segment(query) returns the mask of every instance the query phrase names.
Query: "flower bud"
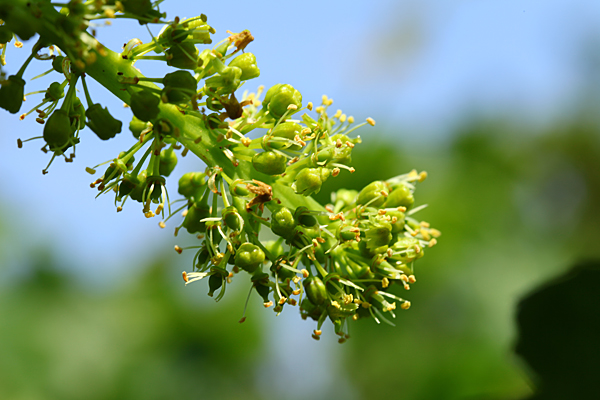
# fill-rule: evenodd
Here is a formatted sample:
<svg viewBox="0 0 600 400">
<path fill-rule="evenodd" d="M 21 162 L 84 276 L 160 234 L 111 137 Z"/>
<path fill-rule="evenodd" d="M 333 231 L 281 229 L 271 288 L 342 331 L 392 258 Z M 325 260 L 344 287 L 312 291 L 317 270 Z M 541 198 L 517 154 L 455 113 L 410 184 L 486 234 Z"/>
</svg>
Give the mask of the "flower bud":
<svg viewBox="0 0 600 400">
<path fill-rule="evenodd" d="M 172 172 L 176 166 L 178 161 L 175 153 L 172 147 L 162 150 L 160 154 L 159 165 L 159 171 L 160 175 L 168 177 Z"/>
<path fill-rule="evenodd" d="M 248 272 L 253 273 L 265 260 L 265 255 L 262 249 L 255 245 L 247 242 L 242 244 L 237 250 L 235 257 L 235 265 L 243 269 Z"/>
<path fill-rule="evenodd" d="M 322 280 L 320 278 L 313 276 L 309 276 L 308 278 L 304 279 L 303 284 L 308 298 L 313 304 L 317 305 L 321 305 L 325 303 L 328 299 L 328 295 L 326 287 Z"/>
<path fill-rule="evenodd" d="M 298 173 L 292 186 L 296 193 L 307 196 L 318 193 L 320 190 L 322 185 L 330 175 L 330 170 L 326 168 L 305 168 Z"/>
<path fill-rule="evenodd" d="M 303 206 L 299 206 L 294 213 L 294 219 L 301 225 L 308 227 L 314 227 L 318 223 L 317 219 L 310 211 L 307 207 Z"/>
<path fill-rule="evenodd" d="M 272 232 L 282 237 L 287 240 L 291 240 L 295 233 L 296 222 L 291 211 L 285 207 L 280 207 L 272 212 L 271 219 L 271 228 Z"/>
<path fill-rule="evenodd" d="M 221 213 L 222 218 L 225 225 L 232 230 L 237 232 L 241 230 L 243 220 L 241 216 L 237 210 L 234 206 L 228 206 L 223 209 Z"/>
<path fill-rule="evenodd" d="M 75 130 L 71 123 L 71 120 L 66 110 L 56 109 L 50 116 L 45 123 L 43 133 L 43 137 L 48 146 L 51 151 L 60 153 L 65 151 L 70 145 L 70 140 Z"/>
<path fill-rule="evenodd" d="M 133 135 L 135 139 L 139 139 L 141 133 L 147 126 L 146 122 L 142 121 L 133 115 L 131 122 L 129 124 L 129 128 Z"/>
<path fill-rule="evenodd" d="M 209 290 L 208 295 L 212 297 L 213 296 L 215 291 L 216 291 L 222 286 L 224 278 L 222 274 L 218 272 L 216 272 L 209 276 Z"/>
<path fill-rule="evenodd" d="M 364 231 L 365 232 L 367 247 L 372 250 L 380 247 L 388 245 L 392 238 L 392 227 L 390 223 L 382 221 L 375 222 L 371 222 Z"/>
<path fill-rule="evenodd" d="M 7 79 L 0 82 L 1 85 L 0 90 L 0 108 L 3 108 L 13 114 L 18 113 L 23 102 L 25 81 L 21 78 L 12 74 Z"/>
<path fill-rule="evenodd" d="M 243 81 L 255 78 L 260 75 L 260 71 L 256 64 L 256 58 L 254 54 L 250 53 L 243 53 L 232 60 L 229 64 L 230 67 L 237 67 L 241 69 L 242 73 L 240 79 Z"/>
<path fill-rule="evenodd" d="M 141 183 L 136 175 L 129 174 L 125 174 L 119 185 L 118 193 L 118 197 L 121 198 L 129 194 Z"/>
<path fill-rule="evenodd" d="M 165 75 L 163 79 L 164 88 L 162 92 L 168 103 L 176 103 L 187 102 L 197 93 L 197 81 L 189 71 L 179 70 Z"/>
<path fill-rule="evenodd" d="M 188 172 L 183 175 L 179 180 L 178 193 L 189 199 L 199 200 L 202 196 L 206 183 L 205 179 L 206 175 L 201 172 Z"/>
<path fill-rule="evenodd" d="M 210 208 L 207 203 L 200 201 L 195 201 L 192 205 L 188 207 L 188 211 L 185 218 L 184 217 L 183 225 L 190 234 L 198 233 L 202 233 L 206 231 L 206 223 L 199 220 L 210 217 Z"/>
<path fill-rule="evenodd" d="M 400 185 L 395 186 L 388 196 L 386 200 L 383 205 L 383 207 L 388 208 L 394 208 L 402 206 L 408 209 L 412 207 L 414 203 L 414 198 L 412 193 L 408 187 L 402 183 L 398 184 Z"/>
<path fill-rule="evenodd" d="M 193 43 L 185 42 L 173 46 L 166 51 L 167 65 L 177 68 L 194 70 L 198 68 L 199 52 L 196 46 Z"/>
<path fill-rule="evenodd" d="M 216 93 L 220 95 L 223 94 L 233 93 L 237 89 L 241 82 L 242 69 L 236 67 L 226 67 L 218 74 L 206 79 L 205 84 L 206 88 L 212 89 L 216 89 Z"/>
<path fill-rule="evenodd" d="M 63 56 L 56 56 L 52 61 L 52 67 L 54 70 L 55 71 L 61 74 L 63 73 L 63 68 L 62 64 L 65 57 Z"/>
<path fill-rule="evenodd" d="M 269 175 L 279 175 L 285 172 L 286 169 L 287 159 L 283 154 L 272 152 L 274 151 L 265 151 L 267 152 L 258 153 L 254 155 L 252 159 L 252 163 L 255 169 L 259 172 Z"/>
<path fill-rule="evenodd" d="M 268 90 L 262 103 L 263 107 L 269 110 L 270 115 L 277 119 L 281 118 L 288 110 L 288 106 L 293 105 L 298 109 L 302 107 L 302 94 L 289 84 L 276 84 Z M 295 111 L 291 111 L 287 114 L 290 115 Z"/>
<path fill-rule="evenodd" d="M 50 84 L 45 93 L 45 100 L 52 101 L 50 102 L 55 102 L 64 97 L 64 91 L 60 83 L 58 82 L 54 82 Z"/>
<path fill-rule="evenodd" d="M 371 207 L 378 207 L 382 206 L 386 199 L 382 194 L 382 190 L 383 191 L 387 192 L 387 187 L 383 181 L 375 181 L 364 187 L 359 193 L 356 202 L 359 205 L 367 205 Z"/>
<path fill-rule="evenodd" d="M 158 106 L 160 102 L 160 98 L 150 91 L 143 88 L 141 91 L 137 91 L 131 95 L 130 107 L 135 117 L 142 121 L 147 122 L 155 118 L 160 111 Z"/>
<path fill-rule="evenodd" d="M 79 98 L 75 96 L 72 102 L 71 107 L 69 114 L 70 119 L 72 124 L 75 124 L 75 128 L 82 129 L 86 126 L 86 111 L 84 107 Z"/>
<path fill-rule="evenodd" d="M 91 105 L 85 112 L 85 116 L 87 117 L 87 126 L 102 140 L 107 140 L 115 137 L 119 133 L 121 132 L 122 126 L 122 122 L 112 117 L 107 108 L 103 108 L 99 103 Z"/>
<path fill-rule="evenodd" d="M 296 136 L 300 136 L 302 131 L 302 126 L 295 122 L 287 121 L 289 122 L 283 122 L 274 127 L 271 131 L 270 136 L 276 138 L 283 138 L 293 140 Z M 284 148 L 288 148 L 291 150 L 299 150 L 303 147 L 299 144 L 292 144 L 291 146 L 286 143 L 274 140 L 269 142 L 269 146 L 276 149 Z"/>
</svg>

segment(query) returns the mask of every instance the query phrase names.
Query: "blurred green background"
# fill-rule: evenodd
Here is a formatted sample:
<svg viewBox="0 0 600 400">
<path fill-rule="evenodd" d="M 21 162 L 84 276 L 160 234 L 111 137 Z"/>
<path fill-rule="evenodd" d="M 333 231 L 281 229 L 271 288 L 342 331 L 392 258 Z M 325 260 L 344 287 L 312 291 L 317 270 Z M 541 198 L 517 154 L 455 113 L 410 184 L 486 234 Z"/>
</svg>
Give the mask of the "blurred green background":
<svg viewBox="0 0 600 400">
<path fill-rule="evenodd" d="M 416 189 L 416 201 L 430 205 L 419 216 L 443 232 L 438 244 L 416 265 L 418 281 L 405 296 L 412 301 L 411 310 L 399 313 L 395 328 L 365 320 L 350 324 L 351 340 L 340 346 L 329 328 L 318 343 L 310 338 L 314 323 L 300 320 L 291 308 L 277 318 L 253 296 L 245 324 L 238 324 L 248 288 L 240 281 L 233 284 L 219 304 L 206 296 L 207 283 L 199 282 L 184 288 L 179 274 L 190 262 L 171 254 L 172 240 L 166 232 L 150 237 L 148 224 L 131 234 L 124 225 L 143 217 L 135 213 L 108 236 L 98 222 L 53 213 L 42 194 L 25 208 L 16 208 L 10 192 L 40 188 L 34 178 L 15 184 L 12 176 L 3 178 L 3 201 L 10 203 L 0 213 L 0 399 L 225 399 L 232 398 L 265 399 L 362 399 L 382 397 L 407 400 L 448 399 L 524 399 L 532 393 L 532 379 L 525 364 L 512 353 L 516 338 L 515 307 L 521 298 L 547 280 L 563 272 L 579 260 L 598 257 L 600 252 L 600 135 L 597 46 L 593 45 L 572 57 L 586 56 L 578 73 L 581 83 L 570 97 L 569 107 L 556 114 L 524 114 L 507 105 L 483 110 L 477 102 L 452 112 L 452 123 L 439 128 L 423 117 L 422 132 L 414 121 L 408 130 L 390 109 L 378 116 L 376 108 L 368 109 L 369 97 L 360 99 L 368 105 L 352 113 L 372 111 L 379 122 L 376 128 L 360 131 L 364 142 L 352 153 L 357 172 L 330 179 L 318 197 L 327 202 L 329 192 L 341 187 L 358 189 L 375 179 L 385 179 L 413 169 L 428 171 L 430 177 Z M 79 244 L 66 245 L 59 232 L 67 225 L 86 233 L 99 229 L 96 248 L 80 256 Z M 411 47 L 401 41 L 367 65 L 389 62 L 390 53 L 410 56 L 423 36 L 410 36 Z M 87 262 L 97 251 L 98 257 L 111 256 L 105 270 Z M 32 207 L 42 210 L 54 224 L 41 223 Z M 337 104 L 350 114 L 355 100 L 346 103 L 334 95 Z M 60 192 L 43 187 L 49 201 Z M 199 10 L 220 21 L 227 20 L 215 12 Z M 269 76 L 269 59 L 262 66 L 264 76 Z M 74 207 L 69 199 L 61 198 L 62 207 Z M 373 89 L 381 96 L 387 95 L 385 86 Z M 57 166 L 56 182 L 66 179 Z M 321 92 L 324 82 L 309 90 Z M 82 205 L 83 213 L 97 213 Z"/>
</svg>

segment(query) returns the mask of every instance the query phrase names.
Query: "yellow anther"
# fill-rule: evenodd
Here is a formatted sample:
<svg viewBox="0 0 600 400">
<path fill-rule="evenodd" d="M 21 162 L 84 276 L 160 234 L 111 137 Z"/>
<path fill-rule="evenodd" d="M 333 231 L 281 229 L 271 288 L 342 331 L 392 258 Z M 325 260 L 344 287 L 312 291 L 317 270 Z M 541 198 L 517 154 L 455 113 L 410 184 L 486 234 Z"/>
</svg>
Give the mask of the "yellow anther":
<svg viewBox="0 0 600 400">
<path fill-rule="evenodd" d="M 313 107 L 313 103 L 311 102 L 310 101 L 307 105 L 308 110 L 312 111 Z"/>
<path fill-rule="evenodd" d="M 410 286 L 406 283 L 404 285 L 404 289 L 406 290 L 410 290 Z"/>
<path fill-rule="evenodd" d="M 120 206 L 117 207 L 117 212 L 121 212 L 123 208 Z"/>
<path fill-rule="evenodd" d="M 342 143 L 340 139 L 338 138 L 336 141 L 336 146 L 337 148 L 341 148 L 343 144 Z"/>
<path fill-rule="evenodd" d="M 348 123 L 350 124 L 354 123 L 354 118 L 353 116 L 349 116 L 348 119 Z"/>
<path fill-rule="evenodd" d="M 289 110 L 297 110 L 298 108 L 298 106 L 294 104 L 289 104 L 287 108 Z"/>
<path fill-rule="evenodd" d="M 400 279 L 404 282 L 408 282 L 408 276 L 405 274 L 401 274 L 400 277 Z"/>
<path fill-rule="evenodd" d="M 410 308 L 411 304 L 411 302 L 409 301 L 404 301 L 401 305 L 400 307 L 405 310 L 408 310 Z"/>
<path fill-rule="evenodd" d="M 334 177 L 338 176 L 340 172 L 340 168 L 336 167 L 332 170 L 332 173 L 331 173 L 333 177 Z"/>
<path fill-rule="evenodd" d="M 305 128 L 301 131 L 301 135 L 304 136 L 308 135 L 312 132 L 310 128 L 307 127 Z"/>
<path fill-rule="evenodd" d="M 432 239 L 431 239 L 428 245 L 428 247 L 433 247 L 436 243 L 437 245 L 437 240 L 434 238 Z"/>
<path fill-rule="evenodd" d="M 17 48 L 22 48 L 23 44 L 23 43 L 16 39 L 15 38 L 14 46 Z"/>
<path fill-rule="evenodd" d="M 339 309 L 341 308 L 340 304 L 337 301 L 333 300 L 332 302 L 331 300 L 331 305 L 336 308 Z"/>
<path fill-rule="evenodd" d="M 386 210 L 382 209 L 381 209 L 379 210 L 378 211 L 378 215 L 384 215 L 386 214 Z"/>
<path fill-rule="evenodd" d="M 279 299 L 278 303 L 279 305 L 283 305 L 287 300 L 287 298 L 285 297 L 283 297 Z"/>
<path fill-rule="evenodd" d="M 402 212 L 406 212 L 407 208 L 406 210 L 406 207 L 402 206 L 398 206 L 400 207 L 397 207 L 397 211 Z"/>
<path fill-rule="evenodd" d="M 391 311 L 396 309 L 396 304 L 395 302 L 390 304 L 389 304 L 386 309 L 386 311 Z"/>
<path fill-rule="evenodd" d="M 423 171 L 419 173 L 419 177 L 418 181 L 421 182 L 423 182 L 427 177 L 427 172 L 425 171 Z"/>
<path fill-rule="evenodd" d="M 248 137 L 244 137 L 240 139 L 242 144 L 246 147 L 250 147 L 249 146 L 251 143 L 251 139 L 247 138 Z"/>
<path fill-rule="evenodd" d="M 342 110 L 340 109 L 338 109 L 333 117 L 334 118 L 339 118 L 342 114 Z"/>
<path fill-rule="evenodd" d="M 321 113 L 325 112 L 324 111 L 324 107 L 320 106 L 319 106 L 315 108 L 315 111 L 320 114 Z"/>
<path fill-rule="evenodd" d="M 433 228 L 429 230 L 429 232 L 432 236 L 437 238 L 438 237 L 441 235 L 441 232 L 438 230 L 434 228 Z"/>
<path fill-rule="evenodd" d="M 181 254 L 183 250 L 180 246 L 176 245 L 175 244 L 174 249 L 177 253 Z"/>
<path fill-rule="evenodd" d="M 327 95 L 322 95 L 322 102 L 323 104 L 327 104 L 328 103 L 328 99 Z"/>
<path fill-rule="evenodd" d="M 151 211 L 149 211 L 144 214 L 146 218 L 151 218 L 155 216 L 155 213 Z"/>
<path fill-rule="evenodd" d="M 414 284 L 416 281 L 416 277 L 413 275 L 409 275 L 408 278 L 409 283 Z"/>
<path fill-rule="evenodd" d="M 355 147 L 354 143 L 350 142 L 351 141 L 346 141 L 346 143 L 345 143 L 348 147 L 353 148 Z"/>
<path fill-rule="evenodd" d="M 354 173 L 356 171 L 355 168 L 351 167 L 350 166 L 349 171 L 350 173 Z"/>
<path fill-rule="evenodd" d="M 357 321 L 359 318 L 358 314 L 353 314 L 352 316 L 352 320 L 355 321 Z"/>
<path fill-rule="evenodd" d="M 164 229 L 166 226 L 165 222 L 164 221 L 160 221 L 158 225 L 159 225 L 159 227 Z"/>
<path fill-rule="evenodd" d="M 299 289 L 297 289 L 293 291 L 292 294 L 295 295 L 299 295 L 301 292 L 301 290 Z"/>
<path fill-rule="evenodd" d="M 183 270 L 182 275 L 184 282 L 186 282 L 186 284 L 189 280 L 186 272 L 184 271 Z"/>
<path fill-rule="evenodd" d="M 333 99 L 329 99 L 326 105 L 331 106 L 333 103 Z"/>
<path fill-rule="evenodd" d="M 387 288 L 389 285 L 389 279 L 387 277 L 383 277 L 385 278 L 382 278 L 382 286 L 383 288 Z"/>
<path fill-rule="evenodd" d="M 296 277 L 295 275 L 292 279 L 292 281 L 296 284 L 302 279 L 296 275 Z M 304 276 L 304 273 L 303 274 Z"/>
<path fill-rule="evenodd" d="M 263 305 L 265 308 L 269 308 L 269 307 L 273 306 L 273 302 L 271 301 L 267 302 L 264 302 Z"/>
<path fill-rule="evenodd" d="M 341 123 L 344 123 L 346 121 L 347 117 L 345 114 L 342 114 L 339 119 Z"/>
<path fill-rule="evenodd" d="M 322 331 L 320 330 L 314 330 L 313 333 L 314 331 L 314 335 L 320 336 L 322 333 Z"/>
<path fill-rule="evenodd" d="M 353 295 L 351 294 L 346 294 L 348 295 L 344 295 L 344 304 L 347 305 L 352 303 L 353 301 Z"/>
<path fill-rule="evenodd" d="M 374 119 L 370 117 L 366 119 L 367 123 L 372 126 L 375 126 L 376 123 Z"/>
<path fill-rule="evenodd" d="M 308 278 L 309 277 L 309 273 L 308 270 L 304 269 L 302 269 L 301 272 L 304 278 Z"/>
</svg>

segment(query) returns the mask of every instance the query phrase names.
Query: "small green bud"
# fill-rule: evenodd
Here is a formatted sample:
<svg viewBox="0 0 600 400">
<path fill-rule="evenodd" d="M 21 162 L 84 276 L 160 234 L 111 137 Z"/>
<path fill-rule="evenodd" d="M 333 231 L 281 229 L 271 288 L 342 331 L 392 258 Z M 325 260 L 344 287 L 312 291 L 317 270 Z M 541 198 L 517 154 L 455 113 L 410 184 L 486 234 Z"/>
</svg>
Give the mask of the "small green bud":
<svg viewBox="0 0 600 400">
<path fill-rule="evenodd" d="M 142 131 L 146 129 L 147 125 L 146 122 L 142 121 L 133 115 L 131 122 L 129 124 L 129 128 L 133 135 L 135 139 L 139 139 L 140 136 Z"/>
<path fill-rule="evenodd" d="M 243 220 L 241 216 L 237 210 L 234 206 L 229 206 L 222 209 L 221 215 L 226 226 L 232 230 L 237 232 L 241 230 Z"/>
<path fill-rule="evenodd" d="M 229 64 L 230 67 L 237 67 L 242 70 L 242 74 L 240 79 L 243 81 L 255 78 L 260 75 L 260 71 L 256 64 L 256 58 L 254 54 L 248 52 L 240 55 L 233 59 Z"/>
<path fill-rule="evenodd" d="M 159 108 L 160 98 L 150 91 L 143 88 L 141 91 L 137 91 L 131 95 L 130 107 L 135 117 L 142 121 L 147 122 L 157 117 L 160 110 Z"/>
<path fill-rule="evenodd" d="M 243 269 L 248 272 L 253 273 L 265 260 L 265 255 L 262 249 L 255 245 L 251 243 L 247 242 L 242 244 L 238 249 L 235 255 L 235 265 Z"/>
<path fill-rule="evenodd" d="M 162 92 L 164 97 L 168 100 L 169 103 L 178 103 L 187 102 L 197 93 L 197 81 L 189 71 L 180 70 L 167 74 L 163 79 L 164 88 Z"/>
<path fill-rule="evenodd" d="M 330 175 L 330 170 L 326 168 L 305 168 L 298 173 L 292 186 L 296 193 L 308 196 L 319 192 L 323 184 Z"/>
<path fill-rule="evenodd" d="M 221 273 L 216 272 L 209 276 L 209 289 L 208 296 L 213 297 L 215 291 L 216 291 L 222 286 L 224 278 Z"/>
<path fill-rule="evenodd" d="M 254 287 L 265 303 L 269 302 L 269 296 L 271 289 L 269 286 L 256 282 L 258 283 L 255 283 Z"/>
<path fill-rule="evenodd" d="M 0 107 L 3 108 L 13 114 L 16 114 L 20 109 L 23 102 L 25 81 L 21 78 L 12 74 L 8 79 L 0 82 L 1 85 L 0 90 Z"/>
<path fill-rule="evenodd" d="M 160 154 L 159 171 L 160 175 L 166 176 L 168 177 L 172 172 L 176 166 L 178 161 L 175 153 L 172 147 L 162 150 Z"/>
<path fill-rule="evenodd" d="M 303 128 L 300 124 L 293 122 L 289 121 L 287 122 L 283 122 L 274 127 L 269 135 L 274 138 L 283 138 L 291 140 L 294 140 L 296 136 L 300 136 Z M 288 148 L 291 150 L 298 150 L 302 148 L 302 146 L 298 144 L 292 144 L 291 146 L 286 143 L 281 142 L 276 140 L 274 141 L 269 141 L 269 146 L 276 149 L 284 148 Z"/>
<path fill-rule="evenodd" d="M 99 103 L 91 105 L 85 112 L 85 116 L 87 117 L 87 126 L 102 140 L 107 140 L 115 137 L 119 133 L 121 132 L 122 126 L 122 122 L 112 117 L 107 108 L 103 108 Z"/>
<path fill-rule="evenodd" d="M 299 91 L 298 91 L 289 84 L 277 84 L 270 88 L 265 95 L 265 97 L 262 104 L 264 108 L 268 109 L 270 113 L 274 118 L 279 119 L 287 112 L 290 105 L 294 106 L 298 109 L 302 107 L 302 96 Z M 290 110 L 289 115 L 293 114 L 296 111 Z"/>
<path fill-rule="evenodd" d="M 250 191 L 247 189 L 246 185 L 238 181 L 238 182 L 229 186 L 229 190 L 231 195 L 234 197 L 239 197 L 237 196 L 245 197 L 250 195 Z"/>
<path fill-rule="evenodd" d="M 285 207 L 281 207 L 272 212 L 271 219 L 271 229 L 273 233 L 282 237 L 287 240 L 291 240 L 294 236 L 295 232 L 296 222 L 291 211 Z"/>
<path fill-rule="evenodd" d="M 294 219 L 301 225 L 308 227 L 314 227 L 318 222 L 316 217 L 311 213 L 307 207 L 303 206 L 299 206 L 294 213 Z"/>
<path fill-rule="evenodd" d="M 56 109 L 50 116 L 45 123 L 43 133 L 43 137 L 48 146 L 51 151 L 62 153 L 71 145 L 70 140 L 75 130 L 71 123 L 71 120 L 66 110 Z"/>
<path fill-rule="evenodd" d="M 202 196 L 206 183 L 205 179 L 206 175 L 201 172 L 188 172 L 183 175 L 179 180 L 178 193 L 189 199 L 193 198 L 198 201 Z"/>
<path fill-rule="evenodd" d="M 129 195 L 131 199 L 140 202 L 144 202 L 143 194 L 146 187 L 147 174 L 147 170 L 141 170 L 137 177 L 137 183 L 135 187 L 130 191 Z M 136 182 L 135 181 L 132 177 L 132 182 Z"/>
<path fill-rule="evenodd" d="M 196 46 L 193 43 L 186 42 L 174 45 L 166 51 L 167 65 L 177 68 L 194 70 L 198 68 L 199 52 Z"/>
<path fill-rule="evenodd" d="M 11 41 L 13 37 L 13 33 L 8 27 L 4 25 L 0 25 L 0 44 L 5 44 Z"/>
<path fill-rule="evenodd" d="M 387 187 L 383 181 L 374 181 L 362 189 L 358 195 L 356 202 L 359 205 L 367 205 L 371 207 L 379 207 L 383 205 L 386 199 L 382 192 L 387 192 Z"/>
<path fill-rule="evenodd" d="M 130 194 L 140 183 L 140 182 L 137 176 L 130 174 L 125 174 L 119 185 L 118 194 L 119 198 L 123 197 Z"/>
<path fill-rule="evenodd" d="M 62 74 L 63 72 L 62 61 L 63 63 L 64 57 L 65 56 L 56 56 L 52 61 L 52 66 L 54 70 L 55 71 Z"/>
<path fill-rule="evenodd" d="M 45 96 L 45 100 L 47 100 L 53 102 L 57 101 L 62 98 L 64 97 L 64 91 L 59 82 L 54 82 L 49 85 L 49 86 L 46 91 Z"/>
<path fill-rule="evenodd" d="M 303 284 L 308 298 L 313 304 L 317 305 L 321 305 L 325 303 L 328 299 L 328 295 L 326 287 L 322 280 L 320 278 L 313 276 L 309 276 L 308 278 L 304 279 Z"/>
<path fill-rule="evenodd" d="M 402 212 L 395 210 L 392 211 L 389 211 L 385 214 L 391 218 L 390 224 L 391 222 L 392 226 L 392 233 L 395 234 L 402 232 L 405 224 L 405 214 Z"/>
<path fill-rule="evenodd" d="M 392 238 L 392 233 L 391 235 L 392 227 L 389 222 L 381 221 L 373 222 L 368 224 L 370 225 L 364 230 L 366 238 L 367 247 L 372 250 L 380 247 L 388 245 Z"/>
<path fill-rule="evenodd" d="M 186 217 L 184 218 L 183 225 L 190 234 L 198 233 L 202 233 L 206 231 L 206 226 L 205 222 L 200 222 L 200 220 L 210 217 L 210 207 L 205 202 L 197 201 L 188 207 L 188 211 Z"/>
<path fill-rule="evenodd" d="M 237 89 L 241 82 L 242 69 L 235 67 L 226 67 L 218 74 L 207 79 L 205 83 L 206 88 L 210 88 L 215 89 L 217 94 L 224 94 L 233 93 Z"/>
<path fill-rule="evenodd" d="M 270 151 L 259 153 L 254 155 L 252 159 L 252 163 L 255 169 L 259 172 L 269 175 L 279 175 L 285 172 L 286 169 L 287 159 L 283 154 L 277 153 Z"/>
<path fill-rule="evenodd" d="M 389 208 L 394 208 L 402 206 L 409 209 L 413 206 L 414 202 L 414 197 L 412 193 L 409 188 L 405 185 L 401 183 L 393 188 L 382 207 Z"/>
<path fill-rule="evenodd" d="M 395 260 L 402 261 L 405 265 L 417 259 L 421 258 L 424 254 L 424 250 L 420 245 L 418 239 L 411 237 L 401 237 L 393 244 L 392 249 L 395 253 L 392 258 Z"/>
<path fill-rule="evenodd" d="M 78 97 L 74 97 L 69 114 L 72 124 L 75 123 L 75 126 L 79 129 L 83 129 L 86 125 L 86 117 L 85 113 L 86 111 L 81 101 Z"/>
</svg>

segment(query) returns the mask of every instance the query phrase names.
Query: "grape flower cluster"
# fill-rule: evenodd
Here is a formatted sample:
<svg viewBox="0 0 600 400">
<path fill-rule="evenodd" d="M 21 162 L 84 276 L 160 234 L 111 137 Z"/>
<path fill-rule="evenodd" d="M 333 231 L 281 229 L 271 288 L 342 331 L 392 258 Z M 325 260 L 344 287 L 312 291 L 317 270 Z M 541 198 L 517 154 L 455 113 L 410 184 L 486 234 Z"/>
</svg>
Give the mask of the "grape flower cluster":
<svg viewBox="0 0 600 400">
<path fill-rule="evenodd" d="M 298 307 L 302 318 L 317 321 L 313 337 L 319 340 L 323 323 L 329 318 L 341 343 L 349 338 L 349 321 L 364 318 L 391 323 L 397 309 L 408 310 L 411 302 L 391 291 L 395 287 L 407 290 L 416 282 L 414 265 L 441 233 L 414 215 L 425 206 L 415 206 L 414 189 L 428 174 L 414 171 L 383 181 L 374 181 L 359 191 L 341 189 L 331 194 L 331 204 L 321 205 L 310 196 L 319 192 L 327 180 L 355 172 L 351 164 L 352 149 L 362 141 L 353 131 L 365 125 L 376 125 L 371 118 L 357 125 L 353 117 L 331 109 L 333 100 L 324 95 L 319 105 L 304 103 L 300 91 L 288 84 L 277 84 L 265 91 L 263 87 L 240 93 L 242 85 L 261 74 L 255 56 L 245 49 L 254 39 L 249 31 L 234 33 L 213 45 L 213 30 L 204 14 L 194 18 L 167 20 L 156 3 L 142 0 L 75 0 L 59 5 L 45 1 L 0 0 L 0 62 L 3 66 L 9 42 L 21 48 L 21 41 L 40 35 L 24 65 L 12 76 L 1 75 L 0 107 L 14 114 L 21 112 L 24 98 L 42 93 L 43 99 L 20 115 L 21 120 L 32 114 L 43 127 L 43 136 L 17 141 L 20 148 L 27 140 L 40 139 L 51 163 L 58 156 L 72 163 L 86 126 L 102 140 L 109 140 L 122 132 L 122 122 L 112 117 L 107 108 L 93 101 L 86 80 L 94 79 L 130 107 L 132 146 L 108 162 L 87 171 L 98 176 L 90 185 L 101 194 L 112 195 L 118 212 L 128 203 L 139 203 L 146 218 L 159 218 L 161 228 L 174 219 L 176 236 L 182 229 L 199 238 L 199 244 L 186 249 L 176 246 L 176 252 L 195 251 L 193 263 L 183 277 L 186 285 L 206 278 L 210 295 L 219 301 L 234 278 L 246 280 L 265 306 L 280 314 L 285 307 Z M 120 53 L 111 51 L 95 39 L 94 23 L 125 17 L 143 25 L 162 24 L 160 32 L 146 43 L 137 38 L 127 42 Z M 25 94 L 24 72 L 33 59 L 48 63 L 48 72 L 60 77 L 44 90 Z M 203 170 L 188 172 L 178 177 L 178 194 L 166 192 L 166 179 L 171 179 L 179 158 L 192 153 L 207 165 Z M 175 70 L 160 77 L 146 77 L 133 65 L 139 60 L 162 61 Z"/>
</svg>

